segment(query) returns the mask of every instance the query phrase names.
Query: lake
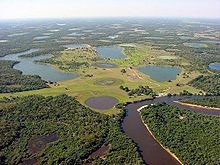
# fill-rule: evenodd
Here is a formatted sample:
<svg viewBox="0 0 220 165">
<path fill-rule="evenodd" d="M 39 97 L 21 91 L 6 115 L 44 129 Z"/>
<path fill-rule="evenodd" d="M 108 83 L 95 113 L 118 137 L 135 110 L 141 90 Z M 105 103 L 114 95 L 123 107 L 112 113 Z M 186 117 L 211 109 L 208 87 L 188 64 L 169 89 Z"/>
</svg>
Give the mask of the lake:
<svg viewBox="0 0 220 165">
<path fill-rule="evenodd" d="M 31 49 L 31 50 L 20 53 L 7 55 L 7 56 L 0 58 L 0 60 L 8 60 L 17 61 L 21 62 L 17 64 L 12 68 L 22 71 L 22 74 L 27 75 L 39 75 L 43 80 L 57 82 L 66 80 L 73 79 L 78 77 L 78 74 L 72 73 L 65 73 L 55 69 L 54 68 L 50 66 L 45 64 L 36 63 L 33 61 L 40 60 L 49 58 L 52 57 L 48 55 L 40 56 L 32 58 L 20 58 L 19 56 L 27 54 L 29 54 L 38 50 L 39 49 Z"/>
<path fill-rule="evenodd" d="M 203 43 L 184 43 L 184 45 L 189 47 L 196 48 L 202 48 L 207 47 L 207 45 Z"/>
<path fill-rule="evenodd" d="M 150 78 L 154 80 L 159 82 L 163 82 L 171 80 L 175 80 L 178 74 L 181 73 L 181 69 L 177 67 L 165 66 L 142 66 L 144 67 L 139 67 L 138 70 L 143 73 L 149 76 L 150 76 Z"/>
<path fill-rule="evenodd" d="M 210 69 L 213 70 L 220 71 L 220 63 L 211 63 L 209 66 Z"/>
<path fill-rule="evenodd" d="M 96 49 L 98 53 L 99 53 L 102 58 L 109 59 L 123 59 L 127 58 L 127 56 L 123 54 L 123 48 L 117 47 L 109 47 L 99 46 L 101 47 L 97 47 Z"/>
</svg>

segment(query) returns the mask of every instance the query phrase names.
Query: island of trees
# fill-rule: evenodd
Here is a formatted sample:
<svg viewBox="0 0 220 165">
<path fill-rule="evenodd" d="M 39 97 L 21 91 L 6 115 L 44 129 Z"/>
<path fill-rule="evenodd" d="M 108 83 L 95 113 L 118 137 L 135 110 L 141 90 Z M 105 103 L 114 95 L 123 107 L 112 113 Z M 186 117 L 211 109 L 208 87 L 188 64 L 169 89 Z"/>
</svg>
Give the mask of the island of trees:
<svg viewBox="0 0 220 165">
<path fill-rule="evenodd" d="M 160 103 L 158 104 L 152 105 L 142 110 L 141 113 L 143 120 L 149 127 L 152 132 L 158 141 L 161 141 L 162 145 L 169 149 L 185 164 L 220 164 L 220 156 L 219 158 L 220 148 L 216 146 L 220 146 L 219 136 L 220 130 L 220 118 L 216 116 L 212 116 L 204 115 L 190 111 L 185 110 L 177 107 L 168 105 L 164 103 Z"/>
<path fill-rule="evenodd" d="M 191 81 L 189 84 L 194 87 L 202 90 L 206 92 L 211 95 L 220 95 L 220 74 L 213 74 L 215 75 L 204 76 L 202 75 Z"/>
<path fill-rule="evenodd" d="M 211 97 L 211 98 L 195 99 L 189 100 L 191 99 L 187 100 L 182 100 L 182 102 L 187 103 L 198 105 L 209 107 L 218 108 L 220 108 L 220 97 Z"/>
</svg>

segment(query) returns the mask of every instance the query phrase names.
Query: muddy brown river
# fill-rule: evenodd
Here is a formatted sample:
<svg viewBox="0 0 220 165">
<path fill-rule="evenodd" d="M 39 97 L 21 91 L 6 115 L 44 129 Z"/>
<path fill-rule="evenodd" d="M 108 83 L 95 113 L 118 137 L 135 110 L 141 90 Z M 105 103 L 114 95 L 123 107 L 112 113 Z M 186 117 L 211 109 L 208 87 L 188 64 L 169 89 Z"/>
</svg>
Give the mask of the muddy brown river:
<svg viewBox="0 0 220 165">
<path fill-rule="evenodd" d="M 171 97 L 161 97 L 154 99 L 130 104 L 126 106 L 126 116 L 123 121 L 122 124 L 122 128 L 125 133 L 136 143 L 139 149 L 139 151 L 142 157 L 146 164 L 153 165 L 179 165 L 180 163 L 173 157 L 162 147 L 160 145 L 151 135 L 149 131 L 146 128 L 144 124 L 141 119 L 141 117 L 138 111 L 137 110 L 141 107 L 145 105 L 148 105 L 156 103 L 164 102 L 170 105 L 174 105 L 180 107 L 181 107 L 187 110 L 191 110 L 197 112 L 209 115 L 216 115 L 220 116 L 220 111 L 216 110 L 212 111 L 213 110 L 208 110 L 205 108 L 197 108 L 188 106 L 184 106 L 174 102 L 179 100 L 186 99 L 193 99 L 204 98 L 204 96 L 173 96 Z"/>
</svg>

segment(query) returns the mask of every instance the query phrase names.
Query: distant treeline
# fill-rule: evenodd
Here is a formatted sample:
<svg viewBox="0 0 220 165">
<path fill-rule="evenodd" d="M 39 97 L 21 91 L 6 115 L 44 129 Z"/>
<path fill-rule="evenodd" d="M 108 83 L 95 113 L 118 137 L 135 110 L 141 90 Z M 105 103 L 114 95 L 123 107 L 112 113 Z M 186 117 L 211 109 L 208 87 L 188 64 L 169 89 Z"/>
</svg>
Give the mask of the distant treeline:
<svg viewBox="0 0 220 165">
<path fill-rule="evenodd" d="M 208 93 L 206 94 L 216 95 L 220 95 L 220 74 L 213 74 L 215 75 L 206 76 L 202 75 L 191 81 L 189 84 L 190 85 L 194 87 L 202 90 L 206 92 Z"/>
<path fill-rule="evenodd" d="M 57 54 L 61 51 L 65 50 L 65 48 L 61 46 L 60 46 L 53 48 L 54 47 L 50 48 L 44 48 L 39 50 L 35 52 L 33 52 L 29 54 L 22 55 L 19 57 L 34 57 L 42 55 L 55 54 Z"/>
<path fill-rule="evenodd" d="M 126 92 L 127 92 L 129 96 L 144 96 L 142 95 L 150 96 L 154 97 L 157 96 L 156 92 L 151 88 L 148 86 L 139 86 L 138 88 L 134 89 L 129 89 L 128 87 L 120 86 L 120 90 L 121 89 Z"/>
<path fill-rule="evenodd" d="M 198 105 L 205 106 L 209 107 L 220 108 L 220 97 L 212 97 L 210 98 L 197 99 L 189 100 L 183 100 L 182 102 L 193 104 Z"/>
</svg>

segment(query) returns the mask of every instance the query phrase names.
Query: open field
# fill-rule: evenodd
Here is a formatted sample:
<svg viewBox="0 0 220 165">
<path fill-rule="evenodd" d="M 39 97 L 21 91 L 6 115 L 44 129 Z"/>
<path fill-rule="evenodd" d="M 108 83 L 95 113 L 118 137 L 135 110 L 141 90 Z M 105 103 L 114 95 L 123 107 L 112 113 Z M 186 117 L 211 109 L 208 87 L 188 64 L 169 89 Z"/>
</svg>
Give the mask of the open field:
<svg viewBox="0 0 220 165">
<path fill-rule="evenodd" d="M 126 92 L 122 91 L 119 87 L 121 85 L 129 87 L 129 89 L 133 89 L 138 87 L 139 85 L 148 86 L 154 89 L 156 93 L 161 95 L 165 95 L 169 93 L 178 93 L 184 90 L 188 90 L 190 92 L 198 94 L 199 90 L 193 88 L 185 85 L 178 87 L 176 86 L 177 82 L 182 84 L 186 83 L 197 75 L 196 73 L 192 73 L 190 78 L 185 79 L 181 76 L 178 76 L 176 80 L 171 82 L 156 82 L 152 80 L 147 76 L 138 72 L 137 70 L 133 69 L 127 69 L 127 72 L 123 74 L 121 71 L 122 68 L 116 68 L 106 69 L 99 68 L 95 69 L 91 69 L 89 73 L 94 77 L 86 77 L 82 75 L 78 79 L 69 80 L 55 84 L 49 86 L 52 88 L 47 88 L 45 89 L 22 92 L 11 94 L 12 93 L 4 94 L 0 94 L 0 97 L 18 96 L 35 95 L 54 96 L 62 94 L 67 94 L 75 97 L 81 104 L 85 105 L 84 102 L 89 98 L 95 96 L 111 96 L 117 98 L 122 103 L 130 101 L 134 101 L 141 100 L 147 98 L 146 96 L 133 97 L 129 97 Z M 118 80 L 121 80 L 121 83 L 117 85 L 113 84 L 114 85 L 105 85 L 107 86 L 97 84 L 97 80 L 104 79 L 115 78 L 116 76 Z M 115 113 L 119 111 L 115 108 L 104 112 L 105 113 Z"/>
</svg>

